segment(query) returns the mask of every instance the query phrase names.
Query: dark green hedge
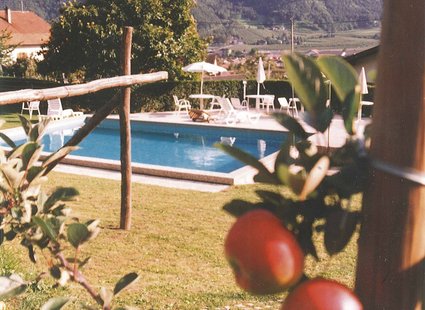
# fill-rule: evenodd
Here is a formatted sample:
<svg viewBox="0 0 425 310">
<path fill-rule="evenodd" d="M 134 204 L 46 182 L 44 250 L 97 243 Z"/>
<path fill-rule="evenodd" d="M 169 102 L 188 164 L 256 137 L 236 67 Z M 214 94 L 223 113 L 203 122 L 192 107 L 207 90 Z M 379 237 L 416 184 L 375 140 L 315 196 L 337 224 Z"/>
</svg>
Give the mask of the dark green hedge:
<svg viewBox="0 0 425 310">
<path fill-rule="evenodd" d="M 174 104 L 172 95 L 176 95 L 179 98 L 184 98 L 189 99 L 190 94 L 198 94 L 200 91 L 200 81 L 183 81 L 179 82 L 171 81 L 165 81 L 163 82 L 133 86 L 131 97 L 131 113 L 137 112 L 166 111 L 174 110 Z M 94 111 L 110 99 L 116 91 L 111 89 L 92 94 L 78 97 L 64 99 L 64 106 L 66 102 L 74 109 L 89 112 Z M 243 98 L 243 85 L 242 81 L 230 80 L 222 80 L 218 81 L 204 81 L 203 93 L 220 96 L 235 97 Z M 288 82 L 284 81 L 265 81 L 264 86 L 260 85 L 260 91 L 262 94 L 266 93 L 275 94 L 276 97 L 284 96 L 288 97 L 291 96 L 291 88 Z M 247 81 L 247 94 L 257 94 L 257 81 Z M 194 104 L 198 101 L 190 99 Z"/>
<path fill-rule="evenodd" d="M 132 100 L 132 112 L 149 111 L 159 111 L 174 110 L 174 105 L 172 95 L 177 95 L 178 98 L 184 98 L 189 99 L 189 94 L 198 94 L 200 91 L 200 82 L 190 81 L 185 81 L 181 82 L 164 82 L 133 87 Z M 218 81 L 204 81 L 203 92 L 207 94 L 230 97 L 238 97 L 242 99 L 243 95 L 243 85 L 242 81 L 232 80 L 222 80 Z M 273 94 L 277 97 L 284 96 L 289 97 L 291 94 L 291 88 L 288 82 L 284 81 L 265 81 L 264 86 L 260 85 L 260 91 L 263 95 L 264 93 Z M 257 94 L 257 81 L 247 81 L 247 94 Z"/>
<path fill-rule="evenodd" d="M 16 90 L 29 89 L 39 89 L 55 87 L 60 86 L 60 84 L 51 81 L 32 79 L 21 78 L 5 77 L 0 77 L 0 92 L 12 91 Z M 21 111 L 21 104 L 14 104 L 12 105 L 8 105 L 0 106 L 0 113 L 17 113 Z"/>
<path fill-rule="evenodd" d="M 132 86 L 131 105 L 131 112 L 164 111 L 174 110 L 174 104 L 172 95 L 176 95 L 180 98 L 184 98 L 189 99 L 189 95 L 200 92 L 200 81 L 183 81 L 179 82 L 171 81 L 163 81 L 163 82 L 141 85 Z M 110 89 L 91 94 L 69 98 L 65 98 L 62 100 L 64 107 L 86 112 L 93 112 L 108 101 L 115 93 L 117 89 Z M 243 98 L 243 85 L 242 81 L 234 80 L 221 80 L 219 81 L 204 81 L 203 92 L 219 96 L 236 97 Z M 30 88 L 37 89 L 61 86 L 61 84 L 45 81 L 30 79 L 4 78 L 0 78 L 0 91 L 6 91 Z M 260 93 L 265 94 L 274 94 L 275 98 L 282 97 L 290 98 L 292 95 L 292 90 L 290 84 L 286 81 L 271 80 L 264 82 L 264 85 L 260 85 Z M 257 94 L 257 83 L 254 79 L 247 82 L 247 94 Z M 335 111 L 340 111 L 340 103 L 334 93 L 332 96 L 332 106 Z M 3 106 L 1 111 L 10 110 L 14 112 L 20 111 L 21 105 L 17 104 L 10 106 Z M 369 94 L 364 95 L 364 100 L 368 100 L 373 101 L 374 87 L 369 87 Z M 46 104 L 41 104 L 42 113 L 45 113 Z M 366 108 L 365 114 L 371 113 Z M 278 108 L 277 99 L 275 103 Z"/>
</svg>

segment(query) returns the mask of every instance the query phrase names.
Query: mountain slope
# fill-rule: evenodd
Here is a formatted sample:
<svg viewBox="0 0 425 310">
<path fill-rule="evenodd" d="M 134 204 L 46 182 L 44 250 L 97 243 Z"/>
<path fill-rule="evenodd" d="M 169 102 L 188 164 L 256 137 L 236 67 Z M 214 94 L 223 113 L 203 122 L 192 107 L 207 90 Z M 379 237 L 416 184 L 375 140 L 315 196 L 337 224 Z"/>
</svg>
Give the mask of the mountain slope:
<svg viewBox="0 0 425 310">
<path fill-rule="evenodd" d="M 210 37 L 213 42 L 224 43 L 232 39 L 239 39 L 243 41 L 249 41 L 243 34 L 250 28 L 255 29 L 274 28 L 278 27 L 282 29 L 290 27 L 291 17 L 299 27 L 326 31 L 330 33 L 340 30 L 346 30 L 361 27 L 370 27 L 380 20 L 382 12 L 382 0 L 266 0 L 262 1 L 256 0 L 195 0 L 196 5 L 192 11 L 198 25 L 198 31 L 202 37 Z M 49 21 L 58 16 L 60 7 L 65 0 L 3 0 L 4 5 L 16 10 L 20 10 L 22 5 L 24 10 L 31 10 Z M 281 37 L 274 39 L 280 39 L 284 41 L 287 34 L 281 34 Z"/>
<path fill-rule="evenodd" d="M 250 0 L 198 0 L 197 6 L 193 11 L 198 24 L 198 29 L 202 36 L 213 35 L 215 41 L 223 41 L 223 36 L 228 38 L 232 36 L 240 38 L 238 29 L 250 27 L 265 27 L 274 28 L 278 26 L 289 28 L 292 19 L 302 27 L 331 32 L 362 27 L 372 27 L 380 20 L 382 12 L 382 0 L 270 0 L 266 1 Z"/>
</svg>

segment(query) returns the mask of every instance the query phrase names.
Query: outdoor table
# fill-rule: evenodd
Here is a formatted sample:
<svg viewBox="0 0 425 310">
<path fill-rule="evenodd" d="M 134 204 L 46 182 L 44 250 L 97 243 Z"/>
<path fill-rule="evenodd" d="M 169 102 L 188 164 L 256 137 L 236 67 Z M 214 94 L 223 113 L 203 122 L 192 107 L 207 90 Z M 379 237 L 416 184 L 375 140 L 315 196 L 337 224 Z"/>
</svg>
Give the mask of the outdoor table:
<svg viewBox="0 0 425 310">
<path fill-rule="evenodd" d="M 246 95 L 246 97 L 248 100 L 247 108 L 249 109 L 249 99 L 256 99 L 256 108 L 258 111 L 260 103 L 266 98 L 274 97 L 273 95 L 263 94 L 257 94 L 255 95 Z"/>
<path fill-rule="evenodd" d="M 371 101 L 361 101 L 360 104 L 358 111 L 358 120 L 361 120 L 362 112 L 362 108 L 365 104 L 367 106 L 371 106 L 375 103 Z"/>
<path fill-rule="evenodd" d="M 200 101 L 200 109 L 202 110 L 204 109 L 203 100 L 205 99 L 209 99 L 213 100 L 216 96 L 209 94 L 193 94 L 188 97 L 194 99 L 199 99 Z"/>
</svg>

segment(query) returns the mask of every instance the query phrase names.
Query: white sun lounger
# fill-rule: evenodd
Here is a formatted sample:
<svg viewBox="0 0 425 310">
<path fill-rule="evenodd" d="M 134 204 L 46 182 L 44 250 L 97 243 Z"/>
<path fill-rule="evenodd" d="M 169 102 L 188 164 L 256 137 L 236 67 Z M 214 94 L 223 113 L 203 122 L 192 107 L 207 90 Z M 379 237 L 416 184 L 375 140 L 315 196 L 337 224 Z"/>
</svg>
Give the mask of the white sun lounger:
<svg viewBox="0 0 425 310">
<path fill-rule="evenodd" d="M 256 112 L 237 110 L 235 109 L 228 98 L 220 98 L 222 97 L 218 98 L 217 99 L 221 107 L 221 110 L 224 114 L 224 121 L 228 124 L 234 124 L 237 122 L 245 122 L 247 121 L 253 124 L 258 122 L 259 119 L 261 114 Z"/>
</svg>

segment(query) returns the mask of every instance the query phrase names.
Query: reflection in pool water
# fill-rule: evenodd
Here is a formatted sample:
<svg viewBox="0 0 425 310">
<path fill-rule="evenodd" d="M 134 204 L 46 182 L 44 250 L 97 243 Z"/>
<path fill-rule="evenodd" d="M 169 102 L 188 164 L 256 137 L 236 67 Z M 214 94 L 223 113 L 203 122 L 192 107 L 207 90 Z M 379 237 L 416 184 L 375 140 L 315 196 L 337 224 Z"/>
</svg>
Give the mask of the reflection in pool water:
<svg viewBox="0 0 425 310">
<path fill-rule="evenodd" d="M 220 128 L 194 127 L 187 128 L 167 125 L 162 126 L 156 125 L 137 124 L 137 126 L 132 126 L 132 162 L 179 168 L 184 168 L 228 173 L 244 166 L 245 165 L 213 146 L 216 142 L 232 145 L 241 149 L 258 158 L 262 158 L 278 151 L 286 136 L 284 132 L 273 132 Z M 108 121 L 105 126 L 99 126 L 79 144 L 80 148 L 71 154 L 75 155 L 116 160 L 120 160 L 120 136 L 118 124 L 112 125 Z M 77 129 L 69 128 L 46 134 L 43 138 L 44 151 L 55 151 L 66 143 Z"/>
</svg>

